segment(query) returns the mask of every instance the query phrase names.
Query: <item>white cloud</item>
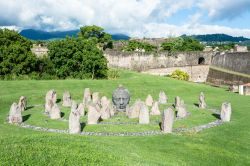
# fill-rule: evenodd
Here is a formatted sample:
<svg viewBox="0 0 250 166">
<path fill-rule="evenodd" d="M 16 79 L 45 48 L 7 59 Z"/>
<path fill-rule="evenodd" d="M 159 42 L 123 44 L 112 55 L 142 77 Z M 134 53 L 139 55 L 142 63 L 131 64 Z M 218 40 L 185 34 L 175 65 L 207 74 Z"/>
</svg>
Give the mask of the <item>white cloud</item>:
<svg viewBox="0 0 250 166">
<path fill-rule="evenodd" d="M 223 19 L 228 18 L 231 13 L 233 13 L 233 15 L 229 17 L 232 18 L 242 14 L 250 9 L 250 0 L 239 0 L 235 1 L 229 0 L 208 0 L 138 0 L 55 0 L 10 0 L 6 1 L 2 0 L 0 3 L 0 26 L 10 26 L 18 28 L 33 28 L 51 31 L 58 30 L 65 30 L 76 29 L 83 25 L 90 25 L 95 24 L 103 27 L 110 32 L 116 32 L 125 33 L 132 36 L 147 37 L 154 37 L 177 36 L 183 34 L 225 33 L 236 36 L 241 35 L 250 37 L 250 29 L 243 29 L 231 28 L 223 26 L 201 24 L 200 20 L 208 16 L 204 15 L 203 11 L 207 11 L 210 18 L 214 19 L 219 18 Z M 188 18 L 180 26 L 168 24 L 167 20 L 182 10 L 187 9 L 189 10 L 193 8 L 194 6 L 198 10 L 185 16 Z M 229 10 L 233 10 L 228 14 L 226 14 Z"/>
</svg>

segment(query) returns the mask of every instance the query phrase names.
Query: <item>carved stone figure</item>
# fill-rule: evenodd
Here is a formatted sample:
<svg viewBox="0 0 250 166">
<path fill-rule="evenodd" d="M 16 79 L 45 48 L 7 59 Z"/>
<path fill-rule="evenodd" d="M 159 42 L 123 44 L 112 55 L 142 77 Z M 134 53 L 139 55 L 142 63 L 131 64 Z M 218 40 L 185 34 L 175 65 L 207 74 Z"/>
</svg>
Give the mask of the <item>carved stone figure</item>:
<svg viewBox="0 0 250 166">
<path fill-rule="evenodd" d="M 83 104 L 84 102 L 85 106 L 89 106 L 87 105 L 90 104 L 91 102 L 91 92 L 89 88 L 85 88 L 84 93 L 83 100 Z"/>
<path fill-rule="evenodd" d="M 53 90 L 49 90 L 46 95 L 45 99 L 45 103 L 47 103 L 48 100 L 52 100 L 53 103 L 56 103 L 57 99 L 57 95 L 55 90 L 51 89 Z"/>
<path fill-rule="evenodd" d="M 139 99 L 137 100 L 136 101 L 133 105 L 133 106 L 127 109 L 128 113 L 127 111 L 127 116 L 130 118 L 138 118 L 140 113 L 141 105 L 145 104 Z"/>
<path fill-rule="evenodd" d="M 174 120 L 174 112 L 171 108 L 167 108 L 169 109 L 164 110 L 162 117 L 162 119 L 161 128 L 162 132 L 167 133 L 172 133 Z"/>
<path fill-rule="evenodd" d="M 51 119 L 60 119 L 61 117 L 61 112 L 57 104 L 54 104 L 49 114 Z"/>
<path fill-rule="evenodd" d="M 19 106 L 18 107 L 17 103 L 13 103 L 11 106 L 8 118 L 8 123 L 14 124 L 18 124 L 22 123 L 22 119 L 21 110 Z"/>
<path fill-rule="evenodd" d="M 88 105 L 88 124 L 97 124 L 101 116 L 100 112 L 99 112 L 97 107 L 96 109 L 96 105 L 92 104 L 89 104 L 91 105 Z"/>
<path fill-rule="evenodd" d="M 150 115 L 160 115 L 161 113 L 159 109 L 159 105 L 157 101 L 155 102 L 154 102 L 152 107 L 151 110 Z"/>
<path fill-rule="evenodd" d="M 159 104 L 166 104 L 168 99 L 164 91 L 160 91 L 159 96 Z"/>
<path fill-rule="evenodd" d="M 184 100 L 181 100 L 180 104 L 177 108 L 177 117 L 182 118 L 186 117 L 188 114 L 187 109 L 186 111 L 186 106 L 184 102 Z"/>
<path fill-rule="evenodd" d="M 139 124 L 149 124 L 149 120 L 150 122 L 149 117 L 149 111 L 147 106 L 143 103 L 143 104 L 140 105 L 139 121 Z"/>
<path fill-rule="evenodd" d="M 181 100 L 179 96 L 176 96 L 175 99 L 175 109 L 178 109 L 179 105 L 180 107 Z"/>
<path fill-rule="evenodd" d="M 99 104 L 100 100 L 99 96 L 99 92 L 94 92 L 92 95 L 92 102 L 95 104 Z"/>
<path fill-rule="evenodd" d="M 79 107 L 75 101 L 72 101 L 71 112 L 69 118 L 69 133 L 72 134 L 76 134 L 81 132 L 80 116 L 80 111 L 79 113 L 78 107 Z"/>
<path fill-rule="evenodd" d="M 62 105 L 66 107 L 71 107 L 72 102 L 70 93 L 67 91 L 65 93 L 64 91 L 63 98 L 63 104 Z"/>
<path fill-rule="evenodd" d="M 199 108 L 204 109 L 206 108 L 205 96 L 203 92 L 201 92 L 199 98 Z"/>
<path fill-rule="evenodd" d="M 19 101 L 18 105 L 21 111 L 24 111 L 27 107 L 27 98 L 25 96 L 21 96 L 19 100 Z"/>
<path fill-rule="evenodd" d="M 116 111 L 120 111 L 125 112 L 126 110 L 127 105 L 128 105 L 130 100 L 130 96 L 129 91 L 122 86 L 123 85 L 119 85 L 119 87 L 113 92 L 112 97 L 113 104 L 115 105 Z"/>
<path fill-rule="evenodd" d="M 147 106 L 152 106 L 153 104 L 153 99 L 151 95 L 149 94 L 147 97 L 145 102 Z"/>
<path fill-rule="evenodd" d="M 50 99 L 45 103 L 45 114 L 49 115 L 52 109 L 52 108 L 54 105 L 53 101 Z"/>
<path fill-rule="evenodd" d="M 85 111 L 84 107 L 85 107 L 83 103 L 81 103 L 79 104 L 77 109 L 80 115 L 80 116 L 84 116 L 85 115 Z"/>
<path fill-rule="evenodd" d="M 231 107 L 231 103 L 223 102 L 225 103 L 222 103 L 220 116 L 221 120 L 225 122 L 229 122 L 231 118 L 231 111 L 232 113 Z"/>
</svg>

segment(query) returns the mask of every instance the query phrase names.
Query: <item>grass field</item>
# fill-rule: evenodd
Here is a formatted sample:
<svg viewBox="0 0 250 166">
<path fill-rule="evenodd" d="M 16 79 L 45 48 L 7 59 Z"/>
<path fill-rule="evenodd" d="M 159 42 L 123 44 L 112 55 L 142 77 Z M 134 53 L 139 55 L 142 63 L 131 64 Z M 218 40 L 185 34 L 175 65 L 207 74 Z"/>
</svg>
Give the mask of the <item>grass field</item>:
<svg viewBox="0 0 250 166">
<path fill-rule="evenodd" d="M 0 81 L 0 165 L 250 165 L 250 97 L 228 92 L 227 89 L 211 87 L 207 85 L 175 80 L 168 78 L 141 74 L 125 71 L 121 71 L 121 78 L 114 80 L 64 80 L 42 81 L 29 80 L 21 81 Z M 203 113 L 193 105 L 197 103 L 199 94 L 202 90 L 206 96 L 206 100 L 209 107 L 219 109 L 222 102 L 227 101 L 231 102 L 232 106 L 232 122 L 216 127 L 197 133 L 178 135 L 171 134 L 167 135 L 136 137 L 115 137 L 85 136 L 61 134 L 33 131 L 34 130 L 21 128 L 17 126 L 6 124 L 5 120 L 12 102 L 17 101 L 21 95 L 28 96 L 28 105 L 32 105 L 43 104 L 45 95 L 48 90 L 53 89 L 57 90 L 58 98 L 62 99 L 62 95 L 65 90 L 69 90 L 73 98 L 79 102 L 81 101 L 84 88 L 89 87 L 93 91 L 97 91 L 106 96 L 111 97 L 112 91 L 121 83 L 130 90 L 132 103 L 139 98 L 144 100 L 148 93 L 152 95 L 154 99 L 158 98 L 159 91 L 163 90 L 168 94 L 170 104 L 174 102 L 174 97 L 178 95 L 183 99 L 188 106 L 188 110 L 192 113 L 187 119 L 176 122 L 174 127 L 190 127 L 212 121 L 216 119 L 212 114 L 205 109 Z M 67 129 L 68 123 L 64 121 L 60 121 L 50 120 L 42 114 L 43 106 L 37 106 L 29 109 L 22 114 L 28 119 L 24 123 L 40 126 L 62 129 Z M 127 131 L 132 132 L 137 131 L 158 130 L 158 125 L 121 125 L 117 126 L 103 125 L 87 126 L 82 130 L 89 131 L 102 131 L 111 132 Z M 108 121 L 133 121 L 122 117 L 115 117 Z M 61 108 L 64 113 L 64 118 L 68 118 L 69 108 Z M 150 120 L 160 120 L 157 116 Z M 162 110 L 168 106 L 160 106 Z M 86 116 L 80 120 L 86 121 Z"/>
</svg>

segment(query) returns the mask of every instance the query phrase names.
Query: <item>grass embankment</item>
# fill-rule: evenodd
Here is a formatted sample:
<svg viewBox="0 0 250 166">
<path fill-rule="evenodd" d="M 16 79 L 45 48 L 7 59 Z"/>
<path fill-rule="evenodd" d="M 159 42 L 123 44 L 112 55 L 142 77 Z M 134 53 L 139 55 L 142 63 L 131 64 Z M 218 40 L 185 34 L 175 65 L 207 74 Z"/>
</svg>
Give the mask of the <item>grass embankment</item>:
<svg viewBox="0 0 250 166">
<path fill-rule="evenodd" d="M 0 81 L 0 143 L 0 165 L 82 165 L 86 164 L 91 165 L 250 165 L 250 121 L 250 97 L 242 96 L 229 92 L 222 88 L 216 88 L 201 84 L 179 81 L 164 77 L 153 76 L 135 73 L 126 71 L 122 71 L 121 78 L 114 80 L 71 80 L 37 81 L 33 80 L 27 81 Z M 168 94 L 170 104 L 174 102 L 174 97 L 178 95 L 188 104 L 188 108 L 192 115 L 184 120 L 175 123 L 175 127 L 190 127 L 194 125 L 206 123 L 215 119 L 208 111 L 201 113 L 193 105 L 197 103 L 199 94 L 202 90 L 206 96 L 206 100 L 209 107 L 219 109 L 222 102 L 227 101 L 231 102 L 233 111 L 232 116 L 232 121 L 217 127 L 205 130 L 196 134 L 147 136 L 145 137 L 101 137 L 72 135 L 40 132 L 22 128 L 12 125 L 6 124 L 5 120 L 12 102 L 17 101 L 21 95 L 28 96 L 28 105 L 43 104 L 46 92 L 50 89 L 55 89 L 61 100 L 64 90 L 69 90 L 74 100 L 81 101 L 84 88 L 89 87 L 93 91 L 98 91 L 103 95 L 111 97 L 112 91 L 121 83 L 130 90 L 132 103 L 139 98 L 144 100 L 148 93 L 152 95 L 154 99 L 158 98 L 159 91 L 163 90 Z M 61 121 L 54 121 L 47 119 L 42 113 L 43 107 L 35 107 L 25 111 L 24 115 L 27 119 L 25 123 L 54 128 L 67 128 L 67 122 Z M 153 125 L 135 125 L 125 126 L 121 125 L 113 127 L 107 125 L 91 126 L 87 126 L 83 129 L 86 131 L 106 131 L 110 132 L 129 131 L 138 131 L 157 130 L 159 126 Z M 69 108 L 62 108 L 66 120 L 69 112 Z M 126 121 L 127 119 L 122 116 L 119 120 Z M 155 117 L 151 120 L 158 120 L 159 117 Z M 118 119 L 112 119 L 109 121 L 118 121 Z M 81 121 L 86 121 L 85 116 Z M 164 109 L 165 105 L 160 108 Z"/>
</svg>

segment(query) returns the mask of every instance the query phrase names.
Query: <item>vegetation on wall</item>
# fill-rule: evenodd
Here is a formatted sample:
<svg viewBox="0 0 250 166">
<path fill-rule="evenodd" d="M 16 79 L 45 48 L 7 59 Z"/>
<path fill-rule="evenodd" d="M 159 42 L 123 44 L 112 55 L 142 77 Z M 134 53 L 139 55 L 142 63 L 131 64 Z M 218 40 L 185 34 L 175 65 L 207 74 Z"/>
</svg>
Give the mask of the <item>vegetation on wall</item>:
<svg viewBox="0 0 250 166">
<path fill-rule="evenodd" d="M 127 45 L 123 47 L 123 50 L 126 51 L 138 51 L 147 52 L 151 52 L 156 51 L 157 47 L 148 43 L 136 41 L 137 40 L 133 40 L 129 41 Z"/>
<path fill-rule="evenodd" d="M 188 73 L 185 72 L 178 69 L 176 70 L 171 74 L 170 73 L 170 77 L 175 79 L 188 81 L 190 76 L 189 77 Z"/>
<path fill-rule="evenodd" d="M 202 51 L 204 48 L 204 46 L 197 40 L 190 37 L 187 37 L 183 36 L 185 37 L 180 37 L 167 39 L 167 41 L 162 43 L 161 46 L 162 50 L 169 51 L 169 52 L 186 51 Z"/>
</svg>

